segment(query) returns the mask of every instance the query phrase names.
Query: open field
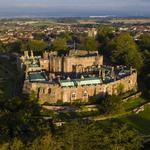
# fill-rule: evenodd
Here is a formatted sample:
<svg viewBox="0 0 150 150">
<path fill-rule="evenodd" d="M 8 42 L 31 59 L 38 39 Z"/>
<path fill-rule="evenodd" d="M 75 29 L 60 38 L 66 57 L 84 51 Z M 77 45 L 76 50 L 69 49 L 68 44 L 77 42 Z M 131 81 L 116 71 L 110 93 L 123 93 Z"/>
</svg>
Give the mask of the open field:
<svg viewBox="0 0 150 150">
<path fill-rule="evenodd" d="M 111 23 L 119 23 L 132 24 L 137 24 L 150 23 L 150 18 L 146 18 L 148 19 L 113 19 L 112 18 Z"/>
</svg>

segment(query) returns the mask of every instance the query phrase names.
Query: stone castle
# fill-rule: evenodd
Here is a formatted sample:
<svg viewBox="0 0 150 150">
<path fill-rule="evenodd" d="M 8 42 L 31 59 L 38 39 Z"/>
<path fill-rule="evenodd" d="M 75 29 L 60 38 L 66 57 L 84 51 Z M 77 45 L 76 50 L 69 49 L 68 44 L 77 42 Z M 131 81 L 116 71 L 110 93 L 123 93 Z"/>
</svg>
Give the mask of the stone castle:
<svg viewBox="0 0 150 150">
<path fill-rule="evenodd" d="M 30 94 L 33 90 L 36 95 L 43 103 L 47 102 L 48 103 L 57 103 L 58 101 L 70 103 L 78 101 L 83 102 L 88 102 L 90 98 L 96 96 L 103 97 L 107 94 L 119 94 L 120 90 L 124 92 L 136 89 L 137 85 L 137 73 L 135 69 L 124 66 L 108 66 L 103 64 L 103 56 L 99 55 L 97 51 L 72 50 L 71 50 L 65 55 L 58 55 L 57 52 L 44 52 L 42 57 L 40 56 L 35 56 L 31 50 L 30 56 L 28 51 L 25 51 L 23 56 L 20 57 L 20 67 L 24 70 L 25 74 L 25 79 L 23 88 L 23 92 Z"/>
</svg>

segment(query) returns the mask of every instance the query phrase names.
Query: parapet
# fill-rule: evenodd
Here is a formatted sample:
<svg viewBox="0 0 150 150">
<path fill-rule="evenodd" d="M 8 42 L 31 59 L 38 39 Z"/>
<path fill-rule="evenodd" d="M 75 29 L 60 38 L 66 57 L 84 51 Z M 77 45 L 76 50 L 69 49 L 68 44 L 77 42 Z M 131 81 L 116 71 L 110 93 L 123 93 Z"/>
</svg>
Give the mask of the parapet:
<svg viewBox="0 0 150 150">
<path fill-rule="evenodd" d="M 88 56 L 92 55 L 94 56 L 98 55 L 98 51 L 94 51 L 80 50 L 76 50 L 72 49 L 74 50 L 70 50 L 68 54 L 68 56 L 87 56 L 90 55 Z"/>
</svg>

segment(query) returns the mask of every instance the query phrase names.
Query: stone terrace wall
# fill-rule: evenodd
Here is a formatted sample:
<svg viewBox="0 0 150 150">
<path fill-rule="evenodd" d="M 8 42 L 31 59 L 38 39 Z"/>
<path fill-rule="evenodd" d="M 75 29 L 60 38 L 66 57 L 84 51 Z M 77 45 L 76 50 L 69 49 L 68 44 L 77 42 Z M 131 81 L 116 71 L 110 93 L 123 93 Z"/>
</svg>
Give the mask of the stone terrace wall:
<svg viewBox="0 0 150 150">
<path fill-rule="evenodd" d="M 52 103 L 56 103 L 57 101 L 68 102 L 73 102 L 77 100 L 81 100 L 83 102 L 87 102 L 90 97 L 99 95 L 100 97 L 104 97 L 106 93 L 110 94 L 110 95 L 114 94 L 118 94 L 118 87 L 120 84 L 123 85 L 124 89 L 124 92 L 129 91 L 136 88 L 137 86 L 137 73 L 134 73 L 129 76 L 123 78 L 119 80 L 106 84 L 92 85 L 86 86 L 68 87 L 62 87 L 57 84 L 41 83 L 30 83 L 29 81 L 25 81 L 24 86 L 24 92 L 28 93 L 32 93 L 30 92 L 33 91 L 38 95 L 36 96 L 44 102 Z"/>
</svg>

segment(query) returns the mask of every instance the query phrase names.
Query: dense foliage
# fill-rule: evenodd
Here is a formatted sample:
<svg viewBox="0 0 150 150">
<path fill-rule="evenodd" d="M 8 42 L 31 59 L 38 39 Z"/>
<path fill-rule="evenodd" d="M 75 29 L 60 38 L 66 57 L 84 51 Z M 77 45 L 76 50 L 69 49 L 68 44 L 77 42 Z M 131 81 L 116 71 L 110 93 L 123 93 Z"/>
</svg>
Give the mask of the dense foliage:
<svg viewBox="0 0 150 150">
<path fill-rule="evenodd" d="M 1 96 L 0 99 L 0 131 L 1 135 L 0 137 L 1 141 L 5 140 L 5 138 L 8 140 L 17 137 L 22 138 L 24 139 L 29 138 L 34 138 L 38 135 L 44 133 L 44 126 L 48 125 L 45 123 L 36 116 L 40 116 L 40 107 L 38 104 L 36 99 L 35 99 L 24 97 L 22 99 L 17 97 L 16 98 L 8 99 L 4 97 Z"/>
<path fill-rule="evenodd" d="M 112 62 L 120 65 L 132 66 L 139 70 L 141 67 L 143 63 L 142 57 L 139 51 L 138 50 L 137 46 L 132 37 L 127 33 L 123 33 L 119 35 L 109 42 L 108 47 L 110 52 L 109 53 L 110 58 Z"/>
<path fill-rule="evenodd" d="M 34 52 L 38 51 L 42 51 L 48 48 L 48 45 L 45 41 L 41 40 L 19 40 L 17 41 L 12 43 L 8 43 L 6 44 L 0 43 L 0 53 L 10 53 L 14 52 L 21 53 L 22 51 L 31 50 L 36 51 Z"/>
<path fill-rule="evenodd" d="M 97 51 L 99 46 L 98 42 L 93 38 L 87 37 L 89 38 L 82 38 L 80 41 L 80 49 L 84 50 L 93 51 Z"/>
<path fill-rule="evenodd" d="M 141 145 L 141 139 L 137 132 L 133 130 L 127 126 L 122 124 L 114 123 L 108 124 L 110 125 L 105 124 L 95 123 L 84 124 L 80 123 L 70 123 L 72 124 L 63 126 L 59 133 L 60 137 L 58 135 L 59 140 L 63 143 L 62 148 L 68 150 L 92 150 L 90 149 L 96 150 L 107 149 L 105 150 L 114 149 L 132 149 L 130 150 L 136 149 L 140 149 Z"/>
<path fill-rule="evenodd" d="M 52 50 L 56 51 L 65 50 L 67 49 L 67 43 L 65 39 L 61 38 L 56 38 L 52 43 L 52 47 L 51 45 L 52 49 Z"/>
<path fill-rule="evenodd" d="M 114 95 L 110 96 L 109 95 L 105 97 L 107 98 L 103 100 L 101 106 L 101 111 L 105 114 L 114 114 L 122 112 L 124 110 L 122 104 L 122 100 L 120 96 L 118 96 Z"/>
<path fill-rule="evenodd" d="M 141 72 L 141 78 L 144 83 L 144 87 L 146 94 L 146 96 L 150 98 L 150 66 L 149 68 L 150 64 L 150 34 L 143 34 L 140 39 L 139 46 L 142 52 L 144 60 L 144 64 Z"/>
</svg>

